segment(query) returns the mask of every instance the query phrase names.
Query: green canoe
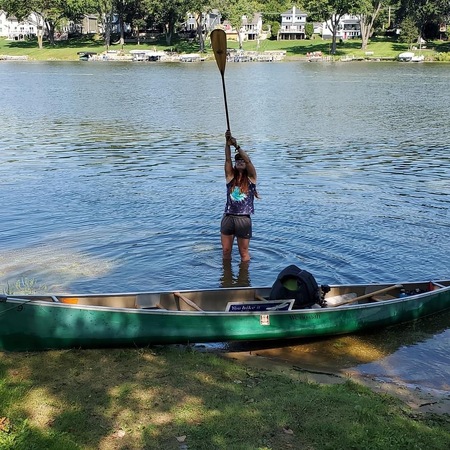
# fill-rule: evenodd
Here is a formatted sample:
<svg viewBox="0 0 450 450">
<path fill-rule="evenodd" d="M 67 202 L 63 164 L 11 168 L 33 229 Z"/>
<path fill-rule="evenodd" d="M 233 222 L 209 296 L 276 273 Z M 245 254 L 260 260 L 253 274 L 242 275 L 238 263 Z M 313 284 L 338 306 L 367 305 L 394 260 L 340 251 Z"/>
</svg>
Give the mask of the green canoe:
<svg viewBox="0 0 450 450">
<path fill-rule="evenodd" d="M 304 309 L 293 309 L 293 300 L 267 300 L 271 288 L 233 288 L 164 292 L 109 294 L 0 296 L 0 350 L 15 351 L 29 351 L 49 349 L 142 346 L 154 344 L 163 344 L 306 338 L 345 334 L 372 328 L 383 327 L 412 320 L 450 308 L 450 281 L 331 286 L 325 298 L 327 306 Z"/>
</svg>

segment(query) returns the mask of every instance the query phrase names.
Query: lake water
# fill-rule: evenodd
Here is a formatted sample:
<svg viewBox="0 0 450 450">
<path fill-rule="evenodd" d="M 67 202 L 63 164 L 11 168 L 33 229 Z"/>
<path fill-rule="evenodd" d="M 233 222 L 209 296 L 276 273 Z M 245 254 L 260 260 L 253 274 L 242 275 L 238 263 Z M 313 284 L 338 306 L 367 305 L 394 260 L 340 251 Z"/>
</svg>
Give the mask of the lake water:
<svg viewBox="0 0 450 450">
<path fill-rule="evenodd" d="M 229 63 L 225 74 L 231 129 L 242 147 L 248 151 L 258 171 L 258 188 L 262 199 L 256 201 L 250 267 L 241 267 L 236 248 L 231 266 L 222 265 L 219 227 L 225 200 L 223 143 L 226 126 L 220 74 L 215 63 L 177 64 L 78 62 L 1 62 L 0 67 L 0 289 L 12 288 L 19 279 L 26 285 L 52 292 L 99 292 L 201 288 L 241 284 L 255 286 L 272 284 L 280 270 L 292 263 L 313 273 L 320 284 L 449 279 L 449 162 L 450 72 L 447 65 L 384 63 Z M 434 331 L 444 336 L 434 341 L 433 348 L 448 347 L 450 322 Z M 437 364 L 449 371 L 450 360 L 439 354 Z"/>
</svg>

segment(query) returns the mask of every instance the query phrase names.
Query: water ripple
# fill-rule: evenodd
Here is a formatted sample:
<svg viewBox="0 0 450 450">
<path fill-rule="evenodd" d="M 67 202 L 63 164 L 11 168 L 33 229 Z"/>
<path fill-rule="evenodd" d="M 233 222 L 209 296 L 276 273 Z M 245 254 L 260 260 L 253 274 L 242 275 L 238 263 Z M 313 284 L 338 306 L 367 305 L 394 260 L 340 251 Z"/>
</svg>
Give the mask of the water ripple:
<svg viewBox="0 0 450 450">
<path fill-rule="evenodd" d="M 0 113 L 3 149 L 0 155 L 1 226 L 3 257 L 0 263 L 0 282 L 27 275 L 67 290 L 99 291 L 219 286 L 226 271 L 221 262 L 219 224 L 224 205 L 223 152 L 224 111 L 220 81 L 213 63 L 194 67 L 130 65 L 31 64 L 21 67 L 13 81 L 7 71 L 16 65 L 8 63 L 0 68 L 0 81 L 4 86 L 5 106 Z M 277 65 L 234 65 L 227 69 L 229 105 L 234 132 L 257 165 L 260 200 L 256 202 L 249 282 L 258 285 L 270 283 L 285 265 L 295 263 L 313 272 L 323 283 L 449 277 L 448 267 L 442 255 L 448 251 L 449 163 L 445 130 L 448 104 L 442 101 L 448 88 L 448 73 L 439 66 L 423 68 L 392 65 L 324 66 L 289 63 Z M 206 103 L 194 104 L 191 92 L 208 92 Z M 77 260 L 77 270 L 60 269 L 63 260 Z M 133 76 L 133 89 L 123 89 L 123 76 Z M 231 267 L 236 279 L 243 280 L 236 260 Z M 28 251 L 32 264 L 18 254 Z M 420 117 L 420 124 L 411 125 L 411 117 Z M 407 96 L 403 86 L 411 86 Z M 58 257 L 50 259 L 53 250 Z"/>
</svg>

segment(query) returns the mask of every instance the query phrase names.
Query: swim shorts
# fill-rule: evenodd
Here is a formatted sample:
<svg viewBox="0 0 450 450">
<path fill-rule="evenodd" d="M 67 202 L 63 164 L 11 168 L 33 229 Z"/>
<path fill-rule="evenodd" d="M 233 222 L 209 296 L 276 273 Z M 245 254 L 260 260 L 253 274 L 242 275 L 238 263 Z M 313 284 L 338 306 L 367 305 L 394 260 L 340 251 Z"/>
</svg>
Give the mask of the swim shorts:
<svg viewBox="0 0 450 450">
<path fill-rule="evenodd" d="M 239 238 L 250 239 L 252 236 L 252 221 L 250 215 L 240 215 L 224 214 L 221 223 L 221 233 L 225 235 L 234 235 Z"/>
</svg>

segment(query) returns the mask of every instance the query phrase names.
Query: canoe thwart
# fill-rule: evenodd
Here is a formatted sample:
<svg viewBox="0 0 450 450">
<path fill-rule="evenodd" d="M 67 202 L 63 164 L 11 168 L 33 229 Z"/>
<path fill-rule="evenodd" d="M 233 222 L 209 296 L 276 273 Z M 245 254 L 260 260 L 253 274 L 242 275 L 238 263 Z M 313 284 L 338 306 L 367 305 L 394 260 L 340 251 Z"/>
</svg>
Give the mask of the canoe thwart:
<svg viewBox="0 0 450 450">
<path fill-rule="evenodd" d="M 178 292 L 174 292 L 174 296 L 182 300 L 187 304 L 198 311 L 203 311 L 198 305 L 191 300 L 180 293 Z"/>
</svg>

